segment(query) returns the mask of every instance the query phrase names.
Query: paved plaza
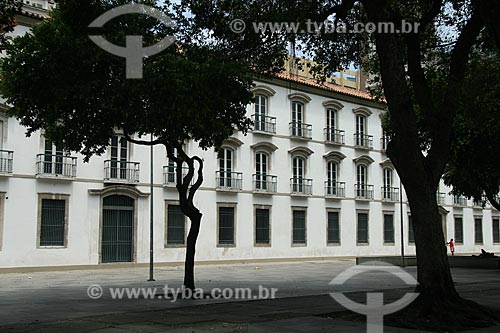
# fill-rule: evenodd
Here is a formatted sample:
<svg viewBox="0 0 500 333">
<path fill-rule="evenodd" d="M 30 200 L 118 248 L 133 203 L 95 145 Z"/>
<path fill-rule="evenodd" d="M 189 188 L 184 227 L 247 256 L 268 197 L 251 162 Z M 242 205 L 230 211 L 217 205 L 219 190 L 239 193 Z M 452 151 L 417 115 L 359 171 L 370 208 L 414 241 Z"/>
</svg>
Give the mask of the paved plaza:
<svg viewBox="0 0 500 333">
<path fill-rule="evenodd" d="M 354 260 L 278 263 L 214 265 L 196 267 L 197 285 L 207 294 L 216 288 L 251 288 L 253 295 L 258 295 L 259 288 L 276 289 L 276 299 L 242 300 L 233 298 L 192 300 L 180 299 L 172 301 L 174 296 L 164 292 L 164 287 L 178 288 L 182 285 L 183 267 L 156 267 L 155 272 L 156 281 L 148 283 L 148 268 L 127 268 L 0 274 L 0 332 L 167 332 L 328 332 L 365 332 L 365 324 L 358 322 L 348 321 L 342 318 L 320 316 L 329 313 L 342 313 L 346 310 L 329 296 L 329 292 L 343 292 L 357 302 L 366 302 L 366 291 L 383 291 L 386 301 L 396 300 L 412 290 L 399 279 L 386 273 L 378 271 L 367 272 L 350 278 L 343 286 L 329 285 L 330 281 L 339 274 L 355 265 Z M 465 297 L 500 310 L 499 270 L 461 269 L 452 269 L 458 291 Z M 153 299 L 112 299 L 109 288 L 158 288 Z M 98 285 L 103 291 L 102 297 L 93 300 L 87 293 L 91 285 Z M 385 332 L 411 332 L 413 331 L 386 327 Z M 412 276 L 416 276 L 416 267 L 407 267 L 406 271 Z M 500 327 L 476 331 L 481 332 L 499 332 Z"/>
</svg>

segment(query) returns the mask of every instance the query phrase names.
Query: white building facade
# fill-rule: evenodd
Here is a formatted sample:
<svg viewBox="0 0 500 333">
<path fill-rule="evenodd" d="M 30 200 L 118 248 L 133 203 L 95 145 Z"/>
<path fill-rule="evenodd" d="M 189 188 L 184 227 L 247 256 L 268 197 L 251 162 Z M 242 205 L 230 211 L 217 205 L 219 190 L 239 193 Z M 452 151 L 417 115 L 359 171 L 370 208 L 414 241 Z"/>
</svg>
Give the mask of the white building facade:
<svg viewBox="0 0 500 333">
<path fill-rule="evenodd" d="M 195 198 L 195 204 L 203 214 L 196 259 L 207 262 L 315 259 L 380 255 L 399 255 L 401 251 L 401 218 L 403 222 L 403 245 L 407 254 L 415 254 L 410 215 L 404 192 L 400 203 L 400 180 L 384 151 L 386 145 L 380 119 L 384 106 L 373 102 L 367 94 L 352 89 L 329 85 L 320 85 L 308 79 L 287 75 L 281 75 L 272 79 L 255 82 L 255 103 L 248 106 L 247 115 L 255 121 L 254 129 L 246 136 L 236 132 L 219 150 L 201 151 L 193 141 L 186 144 L 186 153 L 204 158 L 204 181 Z M 149 263 L 150 203 L 153 199 L 154 235 L 154 255 L 156 263 L 181 263 L 185 256 L 185 240 L 190 224 L 180 213 L 177 190 L 174 185 L 173 166 L 168 160 L 164 146 L 155 146 L 153 162 L 150 157 L 150 148 L 129 143 L 117 133 L 104 156 L 95 156 L 87 163 L 76 153 L 68 154 L 46 140 L 41 132 L 25 138 L 25 130 L 16 120 L 5 115 L 6 104 L 0 114 L 0 270 L 33 267 L 112 265 L 118 263 Z M 478 253 L 481 248 L 494 252 L 500 251 L 499 212 L 488 206 L 484 208 L 468 200 L 447 195 L 450 190 L 442 184 L 437 195 L 446 239 L 455 238 L 457 254 Z M 153 171 L 153 194 L 150 190 L 151 164 Z"/>
</svg>

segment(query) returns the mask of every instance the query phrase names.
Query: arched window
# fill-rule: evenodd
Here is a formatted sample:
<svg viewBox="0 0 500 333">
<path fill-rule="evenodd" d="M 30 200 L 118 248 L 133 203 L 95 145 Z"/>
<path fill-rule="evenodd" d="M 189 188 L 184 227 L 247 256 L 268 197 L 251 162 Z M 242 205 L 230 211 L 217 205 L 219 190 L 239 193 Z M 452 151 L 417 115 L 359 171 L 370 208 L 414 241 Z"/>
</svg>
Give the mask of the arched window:
<svg viewBox="0 0 500 333">
<path fill-rule="evenodd" d="M 305 165 L 305 159 L 302 157 L 294 157 L 292 161 L 292 172 L 293 178 L 292 182 L 293 192 L 299 193 L 303 193 L 304 191 Z"/>
<path fill-rule="evenodd" d="M 366 117 L 363 115 L 358 114 L 357 116 L 356 114 L 356 145 L 359 146 L 365 146 L 366 144 L 365 140 L 367 139 L 365 138 L 366 132 Z"/>
<path fill-rule="evenodd" d="M 266 117 L 268 113 L 268 97 L 263 95 L 255 95 L 255 117 L 254 122 L 255 120 L 254 129 L 257 131 L 266 131 Z"/>
<path fill-rule="evenodd" d="M 292 135 L 295 136 L 303 136 L 303 126 L 302 126 L 304 122 L 304 104 L 300 102 L 296 101 L 292 101 Z"/>
<path fill-rule="evenodd" d="M 388 200 L 393 200 L 393 191 L 394 193 L 393 186 L 393 171 L 392 169 L 387 167 L 383 169 L 383 199 Z"/>
<path fill-rule="evenodd" d="M 255 169 L 256 173 L 255 178 L 255 188 L 258 190 L 267 190 L 268 184 L 267 177 L 269 169 L 269 157 L 267 153 L 261 152 L 257 152 L 255 156 Z"/>
<path fill-rule="evenodd" d="M 367 189 L 367 167 L 363 164 L 358 164 L 356 167 L 356 196 L 364 198 L 368 194 L 366 193 Z"/>
<path fill-rule="evenodd" d="M 327 180 L 326 189 L 327 195 L 337 195 L 338 170 L 338 166 L 337 162 L 333 161 L 328 161 L 327 164 Z"/>
<path fill-rule="evenodd" d="M 218 153 L 219 169 L 219 182 L 221 187 L 226 187 L 231 188 L 232 173 L 234 165 L 233 166 L 234 153 L 232 149 L 226 148 L 221 148 Z"/>
</svg>

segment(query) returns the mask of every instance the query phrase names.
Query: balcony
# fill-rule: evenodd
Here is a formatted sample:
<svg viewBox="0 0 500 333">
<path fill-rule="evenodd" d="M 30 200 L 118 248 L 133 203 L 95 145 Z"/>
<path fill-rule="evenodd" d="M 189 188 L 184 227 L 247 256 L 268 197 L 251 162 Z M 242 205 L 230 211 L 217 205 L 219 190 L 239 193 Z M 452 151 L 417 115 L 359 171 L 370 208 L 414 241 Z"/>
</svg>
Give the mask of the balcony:
<svg viewBox="0 0 500 333">
<path fill-rule="evenodd" d="M 164 166 L 163 169 L 163 185 L 166 187 L 175 187 L 176 185 L 176 168 L 173 166 Z M 189 170 L 189 168 L 187 167 L 183 167 L 182 170 L 182 177 L 184 178 L 187 174 Z M 192 182 L 191 180 L 191 186 L 194 182 L 194 176 Z"/>
<path fill-rule="evenodd" d="M 354 143 L 356 148 L 367 149 L 372 149 L 373 147 L 373 136 L 359 133 L 355 133 L 354 136 Z"/>
<path fill-rule="evenodd" d="M 386 136 L 385 136 L 380 139 L 381 150 L 384 152 L 387 150 L 388 145 L 390 141 L 390 138 Z"/>
<path fill-rule="evenodd" d="M 436 194 L 437 198 L 437 201 L 438 205 L 445 205 L 446 201 L 446 194 L 441 192 L 437 192 Z"/>
<path fill-rule="evenodd" d="M 325 139 L 325 143 L 339 145 L 344 145 L 345 143 L 345 131 L 332 128 L 325 128 L 324 131 Z"/>
<path fill-rule="evenodd" d="M 331 198 L 344 198 L 345 196 L 345 182 L 339 182 L 325 181 L 325 196 Z"/>
<path fill-rule="evenodd" d="M 39 178 L 62 178 L 71 179 L 76 177 L 77 158 L 75 157 L 61 155 L 37 154 L 36 171 L 36 176 Z"/>
<path fill-rule="evenodd" d="M 312 125 L 302 123 L 298 122 L 290 122 L 289 125 L 290 131 L 290 135 L 295 138 L 305 139 L 308 140 L 312 139 Z"/>
<path fill-rule="evenodd" d="M 277 176 L 271 175 L 259 174 L 255 174 L 252 176 L 253 182 L 253 191 L 257 193 L 269 194 L 276 193 L 277 191 Z"/>
<path fill-rule="evenodd" d="M 216 189 L 222 191 L 238 191 L 242 190 L 242 173 L 240 172 L 216 171 Z"/>
<path fill-rule="evenodd" d="M 467 199 L 465 197 L 461 196 L 454 196 L 453 199 L 453 206 L 458 207 L 466 207 L 467 205 Z"/>
<path fill-rule="evenodd" d="M 478 200 L 474 199 L 473 202 L 473 207 L 478 208 L 482 208 L 486 206 L 487 200 L 487 199 L 483 197 L 483 198 Z"/>
<path fill-rule="evenodd" d="M 120 161 L 114 160 L 106 160 L 104 170 L 105 174 L 104 181 L 110 183 L 118 183 L 133 184 L 139 182 L 139 162 Z"/>
<path fill-rule="evenodd" d="M 399 201 L 400 198 L 399 193 L 399 188 L 393 187 L 382 187 L 381 190 L 381 196 L 383 201 L 391 202 L 395 202 Z"/>
<path fill-rule="evenodd" d="M 1 150 L 0 151 L 0 175 L 8 175 L 12 174 L 13 166 L 13 151 Z"/>
<path fill-rule="evenodd" d="M 312 184 L 313 180 L 311 179 L 299 178 L 291 178 L 290 181 L 290 191 L 292 195 L 303 196 L 307 196 L 312 195 Z"/>
<path fill-rule="evenodd" d="M 355 184 L 355 196 L 357 200 L 373 200 L 374 198 L 374 187 L 373 185 L 361 184 L 357 183 L 359 184 Z"/>
<path fill-rule="evenodd" d="M 251 118 L 254 123 L 254 132 L 268 134 L 276 134 L 276 117 L 265 116 L 260 114 L 255 114 L 251 116 Z"/>
</svg>

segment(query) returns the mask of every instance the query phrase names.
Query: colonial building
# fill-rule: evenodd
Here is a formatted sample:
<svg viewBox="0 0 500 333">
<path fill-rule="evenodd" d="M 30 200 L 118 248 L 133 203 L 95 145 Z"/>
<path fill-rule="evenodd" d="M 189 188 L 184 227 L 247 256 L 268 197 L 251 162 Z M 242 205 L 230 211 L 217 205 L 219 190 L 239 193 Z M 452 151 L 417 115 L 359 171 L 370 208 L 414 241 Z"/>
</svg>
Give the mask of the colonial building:
<svg viewBox="0 0 500 333">
<path fill-rule="evenodd" d="M 186 153 L 204 158 L 204 182 L 195 198 L 195 204 L 204 213 L 197 249 L 197 260 L 213 262 L 348 257 L 363 255 L 400 255 L 401 232 L 406 253 L 414 254 L 411 216 L 399 178 L 385 152 L 387 141 L 383 134 L 380 117 L 385 106 L 376 103 L 364 92 L 332 84 L 320 85 L 309 78 L 284 73 L 274 78 L 255 82 L 255 102 L 248 106 L 247 114 L 256 124 L 247 136 L 237 133 L 227 140 L 219 151 L 202 151 L 193 141 L 186 145 Z M 107 152 L 84 163 L 80 154 L 64 152 L 37 133 L 26 139 L 25 129 L 2 111 L 0 120 L 0 268 L 83 265 L 107 265 L 118 262 L 145 263 L 149 262 L 150 201 L 153 200 L 155 262 L 183 262 L 185 254 L 185 239 L 190 225 L 180 211 L 174 180 L 174 168 L 166 156 L 165 147 L 156 146 L 151 161 L 150 148 L 129 143 L 118 133 L 111 141 Z M 446 239 L 455 238 L 457 254 L 478 253 L 481 248 L 495 252 L 500 250 L 499 212 L 488 206 L 484 208 L 468 200 L 447 195 L 450 189 L 442 185 L 437 194 Z M 150 190 L 151 165 L 153 172 L 153 194 Z M 3 111 L 9 107 L 3 103 Z"/>
</svg>

